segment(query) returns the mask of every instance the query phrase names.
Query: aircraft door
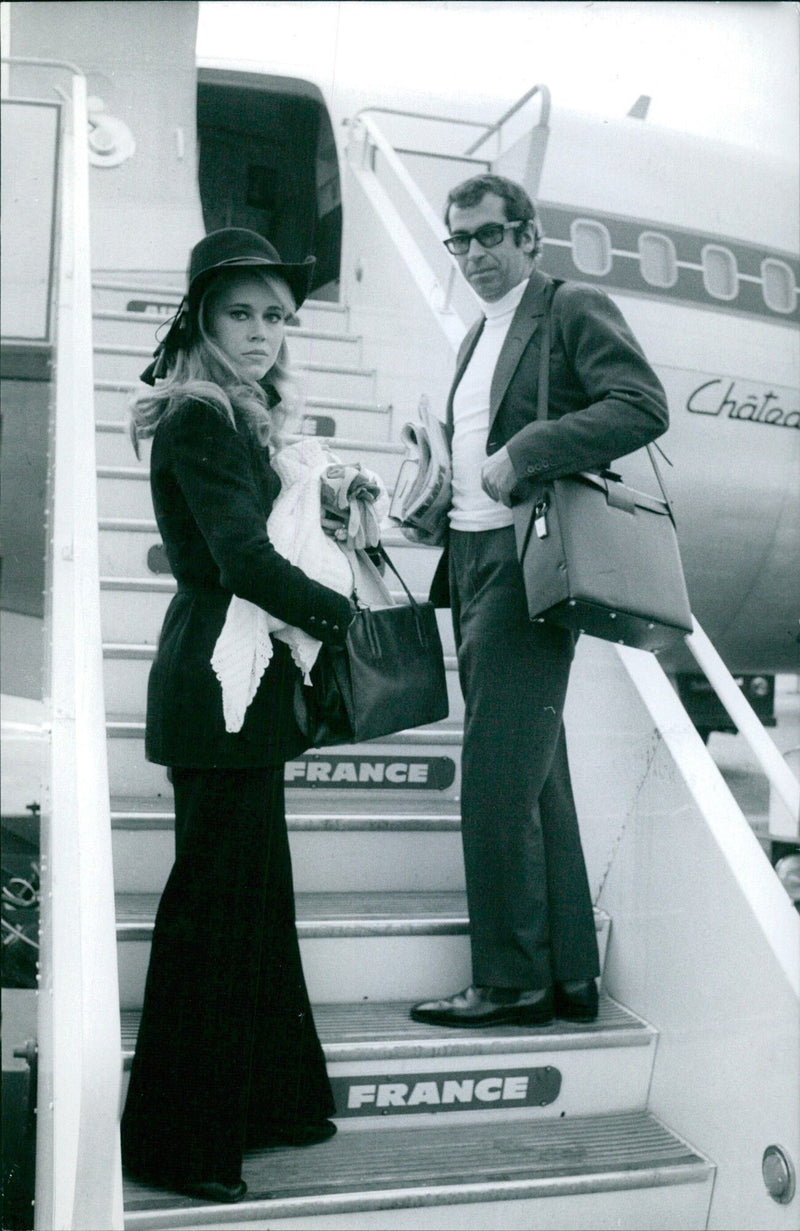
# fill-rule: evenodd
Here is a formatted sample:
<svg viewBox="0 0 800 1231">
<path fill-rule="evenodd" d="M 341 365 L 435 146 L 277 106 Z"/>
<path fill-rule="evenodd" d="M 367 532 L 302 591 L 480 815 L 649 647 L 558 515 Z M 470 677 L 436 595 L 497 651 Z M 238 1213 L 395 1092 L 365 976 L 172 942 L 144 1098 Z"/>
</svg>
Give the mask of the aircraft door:
<svg viewBox="0 0 800 1231">
<path fill-rule="evenodd" d="M 225 80 L 214 80 L 211 70 L 201 70 L 198 86 L 199 189 L 206 232 L 229 226 L 245 226 L 271 239 L 285 260 L 301 260 L 310 252 L 317 257 L 313 287 L 319 297 L 337 298 L 341 243 L 341 204 L 337 155 L 328 113 L 321 95 L 311 84 L 280 79 L 251 78 L 246 85 L 232 79 L 240 74 L 224 74 Z"/>
</svg>

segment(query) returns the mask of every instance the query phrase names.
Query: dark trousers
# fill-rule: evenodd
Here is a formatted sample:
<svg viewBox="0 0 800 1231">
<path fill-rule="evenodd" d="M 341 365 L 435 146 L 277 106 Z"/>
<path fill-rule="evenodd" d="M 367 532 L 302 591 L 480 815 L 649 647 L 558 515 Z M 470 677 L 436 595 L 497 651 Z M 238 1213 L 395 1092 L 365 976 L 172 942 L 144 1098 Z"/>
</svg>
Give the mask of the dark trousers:
<svg viewBox="0 0 800 1231">
<path fill-rule="evenodd" d="M 450 532 L 450 591 L 460 678 L 466 706 L 462 760 L 462 834 L 471 933 L 473 981 L 476 985 L 541 989 L 552 982 L 589 979 L 600 972 L 591 900 L 570 779 L 562 714 L 575 643 L 570 632 L 529 621 L 521 571 L 517 561 L 513 527 L 483 532 Z"/>
<path fill-rule="evenodd" d="M 224 770 L 173 770 L 176 823 L 176 859 L 158 908 L 138 1041 L 122 1125 L 123 1162 L 134 1173 L 171 1183 L 204 1179 L 234 1184 L 240 1176 L 243 1150 L 261 1145 L 272 1122 L 313 1122 L 333 1114 L 334 1104 L 304 982 L 296 931 L 291 866 L 285 819 L 283 766 L 264 769 Z"/>
</svg>

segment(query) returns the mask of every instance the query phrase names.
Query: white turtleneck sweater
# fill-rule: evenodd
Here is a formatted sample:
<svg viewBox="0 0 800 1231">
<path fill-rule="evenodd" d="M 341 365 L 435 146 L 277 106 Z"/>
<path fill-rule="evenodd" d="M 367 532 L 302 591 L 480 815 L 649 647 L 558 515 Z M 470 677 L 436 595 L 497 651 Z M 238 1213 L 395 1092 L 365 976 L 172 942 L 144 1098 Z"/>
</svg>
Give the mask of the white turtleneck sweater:
<svg viewBox="0 0 800 1231">
<path fill-rule="evenodd" d="M 484 304 L 485 320 L 484 328 L 454 395 L 454 432 L 452 445 L 453 497 L 449 517 L 451 526 L 460 531 L 483 531 L 513 525 L 511 509 L 489 498 L 481 488 L 481 470 L 487 456 L 486 449 L 489 425 L 490 389 L 496 365 L 513 317 L 527 286 L 527 277 L 498 301 Z"/>
</svg>

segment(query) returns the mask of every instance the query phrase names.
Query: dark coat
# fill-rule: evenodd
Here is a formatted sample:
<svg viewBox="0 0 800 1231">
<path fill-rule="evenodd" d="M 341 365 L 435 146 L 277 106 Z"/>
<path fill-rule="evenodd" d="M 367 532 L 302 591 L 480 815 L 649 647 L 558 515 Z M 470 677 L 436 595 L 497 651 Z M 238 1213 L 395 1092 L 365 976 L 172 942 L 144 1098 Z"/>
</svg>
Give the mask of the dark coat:
<svg viewBox="0 0 800 1231">
<path fill-rule="evenodd" d="M 148 685 L 146 753 L 149 760 L 166 765 L 202 768 L 256 767 L 277 764 L 300 753 L 306 745 L 293 719 L 293 691 L 299 675 L 285 644 L 273 638 L 274 653 L 239 733 L 228 733 L 224 726 L 221 686 L 209 662 L 234 593 L 325 642 L 342 643 L 354 610 L 347 598 L 316 582 L 277 553 L 267 537 L 266 522 L 281 484 L 266 455 L 244 424 L 236 430 L 222 412 L 198 401 L 189 401 L 160 423 L 154 436 L 151 457 L 151 487 L 155 515 L 178 590 L 166 613 Z"/>
<path fill-rule="evenodd" d="M 506 445 L 515 472 L 521 482 L 527 478 L 550 479 L 586 470 L 597 470 L 651 442 L 668 428 L 668 410 L 665 392 L 619 310 L 605 292 L 594 286 L 568 282 L 560 286 L 553 301 L 550 353 L 549 415 L 546 421 L 537 421 L 541 323 L 544 315 L 545 293 L 552 279 L 535 269 L 513 318 L 497 362 L 491 386 L 487 456 Z M 451 434 L 453 426 L 453 397 L 484 326 L 484 317 L 471 326 L 460 347 L 454 380 L 449 394 L 446 421 Z M 448 606 L 448 554 L 446 546 L 432 582 L 431 599 L 439 606 Z"/>
</svg>

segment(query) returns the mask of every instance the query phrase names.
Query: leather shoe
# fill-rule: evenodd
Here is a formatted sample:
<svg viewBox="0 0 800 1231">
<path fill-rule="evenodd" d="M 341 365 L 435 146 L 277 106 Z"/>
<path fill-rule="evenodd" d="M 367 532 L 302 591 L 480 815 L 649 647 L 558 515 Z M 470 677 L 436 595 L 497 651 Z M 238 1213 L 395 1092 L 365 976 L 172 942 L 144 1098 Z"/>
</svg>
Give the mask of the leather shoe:
<svg viewBox="0 0 800 1231">
<path fill-rule="evenodd" d="M 579 1022 L 589 1022 L 597 1019 L 599 998 L 595 979 L 580 981 L 556 982 L 554 986 L 554 1001 L 556 1015 L 561 1019 Z"/>
<path fill-rule="evenodd" d="M 331 1138 L 337 1131 L 337 1125 L 328 1119 L 319 1122 L 307 1123 L 285 1123 L 275 1122 L 265 1125 L 262 1131 L 253 1140 L 252 1145 L 248 1140 L 248 1149 L 257 1149 L 287 1146 L 298 1147 L 316 1144 Z"/>
<path fill-rule="evenodd" d="M 538 989 L 499 988 L 486 986 L 471 986 L 451 997 L 434 1001 L 422 1002 L 412 1007 L 410 1015 L 413 1020 L 421 1023 L 448 1026 L 480 1027 L 504 1024 L 527 1025 L 542 1025 L 550 1023 L 554 1016 L 552 992 L 550 988 Z"/>
</svg>

